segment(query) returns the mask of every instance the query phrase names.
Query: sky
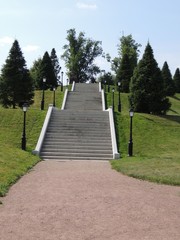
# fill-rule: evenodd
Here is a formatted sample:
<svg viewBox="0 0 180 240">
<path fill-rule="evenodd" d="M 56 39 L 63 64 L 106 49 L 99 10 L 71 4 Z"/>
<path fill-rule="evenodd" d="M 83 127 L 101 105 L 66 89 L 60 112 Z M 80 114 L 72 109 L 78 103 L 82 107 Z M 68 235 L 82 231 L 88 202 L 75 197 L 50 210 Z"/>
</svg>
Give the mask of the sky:
<svg viewBox="0 0 180 240">
<path fill-rule="evenodd" d="M 102 45 L 104 53 L 109 53 L 112 59 L 118 56 L 117 46 L 120 38 L 131 34 L 134 40 L 141 45 L 139 60 L 141 58 L 148 41 L 149 41 L 153 49 L 155 58 L 161 69 L 166 60 L 173 76 L 177 67 L 180 67 L 180 33 L 179 29 L 180 23 L 180 0 L 84 0 L 0 0 L 0 70 L 8 55 L 11 47 L 14 40 L 17 39 L 19 43 L 27 64 L 28 69 L 32 66 L 34 61 L 43 56 L 46 50 L 50 53 L 54 47 L 59 58 L 63 52 L 63 46 L 67 43 L 66 38 L 67 34 L 67 30 L 75 28 L 77 33 L 84 32 L 86 37 L 98 41 L 102 41 Z M 96 60 L 100 68 L 110 72 L 110 64 L 106 62 L 102 57 Z M 59 59 L 63 71 L 66 72 L 63 60 Z"/>
</svg>

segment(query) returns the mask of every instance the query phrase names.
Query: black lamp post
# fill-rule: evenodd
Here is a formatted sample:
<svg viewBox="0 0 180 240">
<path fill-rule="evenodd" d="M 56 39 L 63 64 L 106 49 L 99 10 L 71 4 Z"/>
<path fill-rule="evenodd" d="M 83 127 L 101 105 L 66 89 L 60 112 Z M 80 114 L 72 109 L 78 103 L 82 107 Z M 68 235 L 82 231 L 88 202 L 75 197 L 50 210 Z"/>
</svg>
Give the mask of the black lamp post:
<svg viewBox="0 0 180 240">
<path fill-rule="evenodd" d="M 53 87 L 53 107 L 55 107 L 55 93 L 56 89 L 57 88 Z"/>
<path fill-rule="evenodd" d="M 43 78 L 43 90 L 42 97 L 41 106 L 41 110 L 44 110 L 44 96 L 45 88 L 46 78 Z"/>
<path fill-rule="evenodd" d="M 105 87 L 104 91 L 106 92 L 106 80 L 103 82 L 105 83 L 104 86 Z"/>
<path fill-rule="evenodd" d="M 132 109 L 129 111 L 130 117 L 130 136 L 128 148 L 128 156 L 132 156 L 133 154 L 133 146 L 132 131 L 132 120 L 134 113 Z"/>
<path fill-rule="evenodd" d="M 121 112 L 121 105 L 120 92 L 120 88 L 121 82 L 119 80 L 118 85 L 118 92 L 119 94 L 118 97 L 119 95 L 118 100 L 119 98 L 118 105 L 118 111 Z"/>
<path fill-rule="evenodd" d="M 22 145 L 22 150 L 26 150 L 26 114 L 28 106 L 27 103 L 24 103 L 23 105 L 23 109 L 22 107 L 24 114 L 23 128 L 22 139 L 22 144 L 21 147 Z"/>
<path fill-rule="evenodd" d="M 64 72 L 62 70 L 61 75 L 61 91 L 63 91 L 63 76 Z"/>
<path fill-rule="evenodd" d="M 112 109 L 114 113 L 114 91 L 115 91 L 113 87 L 112 92 Z"/>
</svg>

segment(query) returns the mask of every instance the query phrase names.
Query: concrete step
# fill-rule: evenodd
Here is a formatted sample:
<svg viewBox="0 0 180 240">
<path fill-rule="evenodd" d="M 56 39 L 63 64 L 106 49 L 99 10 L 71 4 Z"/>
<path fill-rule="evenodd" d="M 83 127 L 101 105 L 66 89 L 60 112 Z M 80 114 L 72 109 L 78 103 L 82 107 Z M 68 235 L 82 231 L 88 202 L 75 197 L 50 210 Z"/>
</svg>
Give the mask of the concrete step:
<svg viewBox="0 0 180 240">
<path fill-rule="evenodd" d="M 57 109 L 53 109 L 52 115 L 50 120 L 41 151 L 41 157 L 45 160 L 110 160 L 113 158 L 112 153 L 111 137 L 110 130 L 109 117 L 109 113 L 102 110 L 101 94 L 99 92 L 99 88 L 98 84 L 75 84 L 75 92 L 69 92 L 67 98 L 65 110 L 60 111 Z"/>
</svg>

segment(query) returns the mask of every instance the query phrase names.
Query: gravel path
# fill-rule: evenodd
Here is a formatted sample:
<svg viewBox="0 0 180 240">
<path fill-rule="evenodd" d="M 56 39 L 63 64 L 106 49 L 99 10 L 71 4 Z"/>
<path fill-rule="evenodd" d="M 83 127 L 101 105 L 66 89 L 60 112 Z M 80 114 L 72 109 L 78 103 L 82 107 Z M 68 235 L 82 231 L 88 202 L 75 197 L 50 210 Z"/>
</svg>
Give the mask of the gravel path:
<svg viewBox="0 0 180 240">
<path fill-rule="evenodd" d="M 180 240 L 180 187 L 175 187 L 155 184 L 130 178 L 119 173 L 111 169 L 109 162 L 71 161 L 67 162 L 45 161 L 36 165 L 31 172 L 22 177 L 10 190 L 6 197 L 0 199 L 3 203 L 0 207 L 0 240 L 107 240 Z"/>
</svg>

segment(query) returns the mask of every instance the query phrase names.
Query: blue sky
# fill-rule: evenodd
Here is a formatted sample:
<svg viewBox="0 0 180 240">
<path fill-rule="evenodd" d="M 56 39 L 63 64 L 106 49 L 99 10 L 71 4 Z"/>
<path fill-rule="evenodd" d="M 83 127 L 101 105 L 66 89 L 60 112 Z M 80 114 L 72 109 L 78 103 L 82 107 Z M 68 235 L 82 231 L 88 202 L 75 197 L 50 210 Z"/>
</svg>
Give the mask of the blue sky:
<svg viewBox="0 0 180 240">
<path fill-rule="evenodd" d="M 45 51 L 51 52 L 51 48 L 55 48 L 59 58 L 63 51 L 62 48 L 66 41 L 67 30 L 71 28 L 75 28 L 78 34 L 81 31 L 85 32 L 86 37 L 101 41 L 104 52 L 109 53 L 113 59 L 117 54 L 117 45 L 122 34 L 127 35 L 131 34 L 137 43 L 143 45 L 140 49 L 141 53 L 140 58 L 149 39 L 149 41 L 154 51 L 155 58 L 161 68 L 164 62 L 167 61 L 173 76 L 177 67 L 180 67 L 180 33 L 179 29 L 180 23 L 180 0 L 86 0 L 0 0 L 0 69 L 7 57 L 13 41 L 17 39 L 20 45 L 27 63 L 28 68 L 32 66 L 33 61 L 40 57 L 42 57 Z M 102 59 L 97 60 L 100 67 L 106 71 L 110 70 L 110 65 Z M 61 59 L 60 62 L 65 72 L 64 64 Z"/>
</svg>

